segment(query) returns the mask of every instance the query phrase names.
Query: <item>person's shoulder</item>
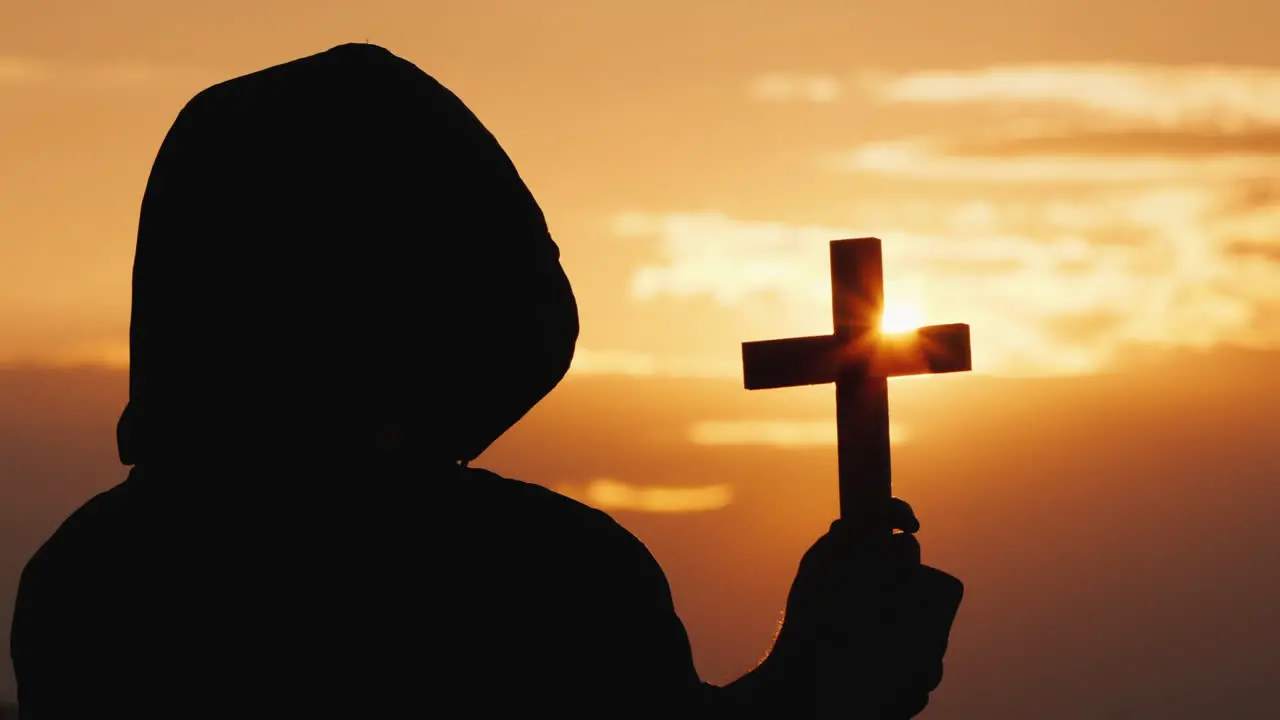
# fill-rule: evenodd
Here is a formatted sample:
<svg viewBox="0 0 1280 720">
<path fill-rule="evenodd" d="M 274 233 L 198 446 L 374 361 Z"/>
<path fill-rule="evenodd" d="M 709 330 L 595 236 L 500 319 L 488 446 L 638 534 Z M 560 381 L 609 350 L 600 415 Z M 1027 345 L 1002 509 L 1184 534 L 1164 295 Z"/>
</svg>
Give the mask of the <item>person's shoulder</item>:
<svg viewBox="0 0 1280 720">
<path fill-rule="evenodd" d="M 588 550 L 602 545 L 616 551 L 620 550 L 652 560 L 648 550 L 638 538 L 607 513 L 541 485 L 516 479 L 508 478 L 487 470 L 471 468 L 468 472 L 468 483 L 482 489 L 493 509 L 508 515 L 521 517 L 521 524 L 537 530 L 561 536 L 567 541 Z"/>
<path fill-rule="evenodd" d="M 577 567 L 588 567 L 594 584 L 632 602 L 671 609 L 672 604 L 669 585 L 663 569 L 644 543 L 609 514 L 541 485 L 503 477 L 489 471 L 472 469 L 469 477 L 501 513 L 514 520 L 528 538 L 536 538 L 559 557 Z"/>
<path fill-rule="evenodd" d="M 495 509 L 513 509 L 530 518 L 537 518 L 544 522 L 567 522 L 576 527 L 613 532 L 624 529 L 606 513 L 542 485 L 503 476 L 492 471 L 476 468 L 467 468 L 465 481 L 468 486 L 482 492 Z"/>
</svg>

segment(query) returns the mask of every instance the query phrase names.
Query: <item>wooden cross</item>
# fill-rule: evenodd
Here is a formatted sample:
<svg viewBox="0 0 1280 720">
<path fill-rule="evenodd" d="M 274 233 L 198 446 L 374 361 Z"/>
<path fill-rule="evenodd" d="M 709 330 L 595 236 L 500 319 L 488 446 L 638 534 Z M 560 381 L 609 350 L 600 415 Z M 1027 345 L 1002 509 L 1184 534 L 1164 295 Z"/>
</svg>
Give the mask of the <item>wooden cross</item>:
<svg viewBox="0 0 1280 720">
<path fill-rule="evenodd" d="M 891 533 L 885 513 L 892 498 L 887 377 L 972 370 L 969 325 L 957 324 L 924 327 L 902 334 L 885 334 L 878 329 L 883 310 L 883 276 L 881 242 L 875 237 L 831 241 L 830 258 L 834 333 L 830 335 L 792 338 L 742 343 L 744 386 L 749 390 L 832 383 L 836 384 L 840 517 L 864 533 Z"/>
</svg>

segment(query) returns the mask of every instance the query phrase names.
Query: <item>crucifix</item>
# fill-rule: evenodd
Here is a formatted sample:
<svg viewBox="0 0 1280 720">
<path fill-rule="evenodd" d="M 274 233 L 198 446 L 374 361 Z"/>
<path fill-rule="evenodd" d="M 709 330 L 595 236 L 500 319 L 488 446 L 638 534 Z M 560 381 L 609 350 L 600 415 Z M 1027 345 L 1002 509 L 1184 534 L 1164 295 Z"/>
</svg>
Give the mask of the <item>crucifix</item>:
<svg viewBox="0 0 1280 720">
<path fill-rule="evenodd" d="M 881 245 L 879 238 L 854 238 L 830 242 L 830 265 L 834 332 L 830 335 L 790 338 L 742 343 L 744 387 L 751 390 L 834 383 L 836 394 L 840 518 L 863 533 L 891 533 L 885 513 L 892 498 L 887 377 L 967 371 L 971 370 L 970 334 L 968 324 L 925 326 L 903 334 L 882 333 L 879 326 L 883 310 L 883 275 Z"/>
</svg>

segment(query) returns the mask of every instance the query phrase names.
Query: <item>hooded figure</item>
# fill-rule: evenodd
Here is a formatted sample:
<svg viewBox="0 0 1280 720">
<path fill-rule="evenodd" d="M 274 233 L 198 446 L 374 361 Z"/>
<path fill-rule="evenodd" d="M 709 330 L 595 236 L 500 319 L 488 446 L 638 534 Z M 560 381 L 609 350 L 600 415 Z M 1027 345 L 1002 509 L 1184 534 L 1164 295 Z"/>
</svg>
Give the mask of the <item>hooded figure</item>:
<svg viewBox="0 0 1280 720">
<path fill-rule="evenodd" d="M 182 110 L 159 150 L 143 199 L 134 267 L 129 400 L 118 426 L 119 453 L 130 477 L 74 512 L 36 554 L 23 572 L 11 642 L 24 718 L 98 717 L 505 717 L 515 712 L 566 718 L 693 716 L 747 702 L 700 681 L 663 572 L 641 543 L 607 516 L 540 487 L 465 467 L 560 381 L 569 367 L 578 330 L 576 305 L 542 212 L 500 145 L 460 100 L 417 67 L 374 45 L 347 45 L 219 84 L 200 93 Z"/>
<path fill-rule="evenodd" d="M 471 461 L 558 383 L 568 369 L 578 330 L 575 302 L 541 211 L 497 141 L 455 95 L 413 65 L 374 45 L 350 45 L 224 83 L 199 94 L 181 113 L 159 151 L 143 202 L 133 277 L 130 401 L 119 425 L 120 453 L 126 465 L 170 458 L 273 455 L 324 446 L 345 459 L 368 455 L 365 443 L 393 424 L 422 452 L 440 461 Z"/>
</svg>

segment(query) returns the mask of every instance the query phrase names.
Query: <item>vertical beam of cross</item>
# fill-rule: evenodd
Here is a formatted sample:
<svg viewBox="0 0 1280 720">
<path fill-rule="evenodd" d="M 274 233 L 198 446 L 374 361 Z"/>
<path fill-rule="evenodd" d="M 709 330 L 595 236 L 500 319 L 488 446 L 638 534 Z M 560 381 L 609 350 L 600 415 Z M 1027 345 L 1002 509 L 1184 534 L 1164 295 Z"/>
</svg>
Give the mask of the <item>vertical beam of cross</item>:
<svg viewBox="0 0 1280 720">
<path fill-rule="evenodd" d="M 871 371 L 872 352 L 884 306 L 882 253 L 880 240 L 870 238 L 850 241 L 838 241 L 830 243 L 830 265 L 834 335 L 844 347 L 854 350 L 840 368 L 835 379 L 840 516 L 856 527 L 872 533 L 888 532 L 885 514 L 892 496 L 887 378 L 875 376 Z"/>
<path fill-rule="evenodd" d="M 892 532 L 887 512 L 892 495 L 887 377 L 971 370 L 969 326 L 961 324 L 928 326 L 899 337 L 883 337 L 879 327 L 884 307 L 881 243 L 876 237 L 831 241 L 830 250 L 833 326 L 832 335 L 749 342 L 743 344 L 744 386 L 750 390 L 828 383 L 836 385 L 840 516 L 859 532 L 878 534 Z"/>
</svg>

